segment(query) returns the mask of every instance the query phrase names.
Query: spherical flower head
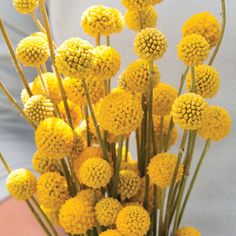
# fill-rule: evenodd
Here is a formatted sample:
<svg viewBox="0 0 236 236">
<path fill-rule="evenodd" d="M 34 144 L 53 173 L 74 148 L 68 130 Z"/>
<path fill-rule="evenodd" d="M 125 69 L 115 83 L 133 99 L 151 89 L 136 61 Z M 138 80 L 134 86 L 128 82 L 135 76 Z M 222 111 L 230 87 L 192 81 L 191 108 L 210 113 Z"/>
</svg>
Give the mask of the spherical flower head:
<svg viewBox="0 0 236 236">
<path fill-rule="evenodd" d="M 57 160 L 51 159 L 49 159 L 43 154 L 38 150 L 34 153 L 32 160 L 32 163 L 33 169 L 39 173 L 44 174 L 42 173 L 51 172 L 55 172 L 59 170 L 59 168 Z"/>
<path fill-rule="evenodd" d="M 91 205 L 89 206 L 95 207 L 96 204 L 98 200 L 99 200 L 104 197 L 100 191 L 99 190 L 89 189 L 84 189 L 80 191 L 79 191 L 76 196 L 77 198 L 83 202 L 88 202 L 85 204 Z"/>
<path fill-rule="evenodd" d="M 116 225 L 117 229 L 122 235 L 137 236 L 141 236 L 146 235 L 149 229 L 150 225 L 150 218 L 148 213 L 143 207 L 139 206 L 126 206 L 119 212 L 116 221 Z"/>
<path fill-rule="evenodd" d="M 122 199 L 129 199 L 135 196 L 137 193 L 139 189 L 140 183 L 140 178 L 136 172 L 129 170 L 121 170 L 119 174 L 119 182 L 118 191 Z"/>
<path fill-rule="evenodd" d="M 198 34 L 205 38 L 210 45 L 210 47 L 214 47 L 217 43 L 219 39 L 221 30 L 219 21 L 209 12 L 200 12 L 202 13 L 195 14 L 190 17 L 184 24 L 182 28 L 182 32 L 183 36 L 186 36 L 190 34 Z"/>
<path fill-rule="evenodd" d="M 41 121 L 35 133 L 35 140 L 37 148 L 43 153 L 50 159 L 61 159 L 70 154 L 72 149 L 73 143 L 73 139 L 74 137 L 73 132 L 69 125 L 66 123 L 61 119 L 54 117 L 50 118 L 48 118 L 43 121 Z"/>
<path fill-rule="evenodd" d="M 60 209 L 59 214 L 59 221 L 61 226 L 65 231 L 66 232 L 74 235 L 75 234 L 81 234 L 86 233 L 86 231 L 90 229 L 94 226 L 95 226 L 95 214 L 92 206 L 90 206 L 85 202 L 87 201 L 82 201 L 76 197 L 70 199 L 65 202 Z"/>
<path fill-rule="evenodd" d="M 43 32 L 35 32 L 29 35 L 31 36 L 40 37 L 46 41 L 48 41 L 47 34 Z"/>
<path fill-rule="evenodd" d="M 151 183 L 155 184 L 161 188 L 166 188 L 170 186 L 174 173 L 176 165 L 177 160 L 177 156 L 173 154 L 169 153 L 162 153 L 153 157 L 150 162 L 148 166 L 148 174 L 150 178 Z M 183 164 L 180 164 L 177 175 L 176 180 L 177 183 L 182 178 L 183 172 Z"/>
<path fill-rule="evenodd" d="M 99 46 L 95 48 L 94 49 L 94 66 L 93 71 L 94 69 L 94 75 L 98 78 L 102 80 L 111 79 L 117 72 L 120 68 L 121 63 L 121 59 L 119 54 L 114 48 L 106 46 Z"/>
<path fill-rule="evenodd" d="M 57 78 L 55 73 L 48 72 L 42 74 L 44 81 L 49 93 L 50 99 L 51 99 L 53 103 L 58 104 L 61 100 L 61 95 Z M 33 95 L 42 95 L 46 96 L 47 95 L 44 88 L 43 87 L 41 81 L 39 77 L 36 77 L 33 82 L 32 87 L 32 91 Z"/>
<path fill-rule="evenodd" d="M 111 198 L 104 198 L 97 203 L 95 207 L 96 218 L 99 224 L 103 226 L 107 226 L 115 224 L 116 219 L 119 212 L 122 208 L 121 204 L 117 199 Z"/>
<path fill-rule="evenodd" d="M 154 88 L 153 93 L 153 113 L 162 116 L 169 115 L 171 111 L 172 106 L 175 100 L 178 96 L 178 93 L 176 89 L 172 86 L 168 84 L 164 83 L 160 83 Z"/>
<path fill-rule="evenodd" d="M 139 59 L 132 62 L 119 77 L 119 86 L 127 91 L 129 91 L 135 93 L 144 93 L 147 91 L 150 77 L 149 68 L 149 64 L 147 61 Z M 153 87 L 155 87 L 159 81 L 160 79 L 160 75 L 158 67 L 155 64 L 154 66 Z"/>
<path fill-rule="evenodd" d="M 122 4 L 129 10 L 141 10 L 148 7 L 150 5 L 151 1 L 152 0 L 122 0 Z"/>
<path fill-rule="evenodd" d="M 138 98 L 128 92 L 124 92 L 122 93 L 112 93 L 108 95 L 101 101 L 101 105 L 98 114 L 97 112 L 97 117 L 98 121 L 103 129 L 108 131 L 116 135 L 121 135 L 130 134 L 134 130 L 140 125 L 142 119 L 143 113 L 142 107 Z"/>
<path fill-rule="evenodd" d="M 28 36 L 20 41 L 17 46 L 16 51 L 16 55 L 23 65 L 26 66 L 33 67 L 41 65 L 39 64 L 44 64 L 47 60 L 49 56 L 49 50 L 47 41 L 42 38 L 43 37 Z"/>
<path fill-rule="evenodd" d="M 175 236 L 201 236 L 201 234 L 197 229 L 193 227 L 187 226 L 188 227 L 184 227 L 180 229 L 176 232 Z"/>
<path fill-rule="evenodd" d="M 207 58 L 209 54 L 210 50 L 209 51 L 210 46 L 206 39 L 201 36 L 202 35 L 195 34 L 191 34 L 182 38 L 178 45 L 177 46 L 177 54 L 179 59 L 184 62 L 187 66 L 192 66 L 190 67 L 201 65 Z"/>
<path fill-rule="evenodd" d="M 215 96 L 218 92 L 220 84 L 220 77 L 218 73 L 214 67 L 207 65 L 202 65 L 195 67 L 195 93 L 199 94 L 200 95 L 204 98 L 211 98 Z M 186 84 L 187 89 L 188 91 L 191 89 L 192 85 L 192 77 L 190 72 L 187 77 Z"/>
<path fill-rule="evenodd" d="M 121 164 L 120 170 L 128 170 L 132 171 L 136 173 L 139 173 L 138 168 L 138 164 L 136 160 L 129 160 L 127 161 L 122 161 Z"/>
<path fill-rule="evenodd" d="M 153 5 L 161 3 L 163 0 L 151 0 L 151 4 Z"/>
<path fill-rule="evenodd" d="M 69 193 L 67 187 L 67 183 L 64 177 L 59 174 L 55 172 L 49 172 L 42 174 L 39 178 L 37 184 L 37 196 L 40 203 L 41 204 L 46 207 L 49 208 L 59 209 L 64 202 L 69 198 Z"/>
<path fill-rule="evenodd" d="M 92 45 L 90 45 L 88 41 L 83 40 L 79 38 L 71 38 L 67 40 L 66 40 L 57 48 L 55 58 L 55 62 L 59 72 L 63 74 L 64 76 L 79 77 L 88 75 L 91 71 L 91 70 L 93 63 L 93 49 Z"/>
<path fill-rule="evenodd" d="M 99 189 L 102 187 L 106 187 L 110 180 L 112 175 L 112 170 L 108 162 L 103 159 L 99 158 L 89 158 L 88 160 L 84 161 L 85 162 L 81 165 L 80 170 L 77 177 L 78 177 L 81 183 L 85 185 L 94 189 Z"/>
<path fill-rule="evenodd" d="M 33 173 L 28 170 L 22 168 L 12 171 L 8 176 L 6 182 L 6 186 L 11 196 L 18 200 L 26 200 L 33 196 L 36 190 L 37 181 L 35 175 L 34 177 Z"/>
<path fill-rule="evenodd" d="M 82 137 L 81 133 L 78 127 L 73 131 L 74 136 L 72 148 L 71 152 L 68 156 L 68 158 L 74 159 L 78 157 L 81 153 L 83 150 L 84 145 L 84 141 Z"/>
<path fill-rule="evenodd" d="M 42 210 L 46 215 L 51 222 L 55 225 L 59 225 L 59 210 L 54 208 L 47 208 L 42 205 L 40 207 Z"/>
<path fill-rule="evenodd" d="M 36 9 L 37 7 L 38 9 L 39 1 L 40 0 L 13 0 L 13 5 L 14 7 L 18 12 L 22 14 L 26 14 L 33 13 Z"/>
<path fill-rule="evenodd" d="M 229 133 L 231 129 L 232 123 L 232 121 L 229 112 L 225 109 L 221 107 L 217 106 L 209 106 L 206 113 L 206 117 L 201 127 L 198 131 L 198 133 L 203 139 L 207 140 L 209 139 L 214 141 L 218 141 L 226 137 Z"/>
<path fill-rule="evenodd" d="M 124 18 L 121 12 L 117 9 L 113 8 L 109 8 L 109 11 L 112 13 L 113 17 L 113 31 L 114 33 L 118 33 L 122 31 L 124 28 L 125 23 L 124 22 Z"/>
<path fill-rule="evenodd" d="M 123 236 L 116 230 L 107 230 L 99 234 L 99 236 Z"/>
<path fill-rule="evenodd" d="M 156 60 L 162 57 L 165 52 L 167 48 L 167 41 L 165 35 L 159 30 L 155 28 L 148 28 L 144 29 L 140 32 L 137 35 L 134 42 L 134 48 L 135 52 L 140 58 L 145 60 L 150 61 Z"/>
<path fill-rule="evenodd" d="M 154 28 L 156 25 L 158 17 L 157 12 L 153 6 L 148 6 L 147 8 L 140 10 L 130 10 L 126 11 L 125 16 L 125 20 L 127 27 L 131 30 L 137 31 L 138 32 L 141 30 L 149 27 L 150 28 Z"/>
<path fill-rule="evenodd" d="M 26 89 L 24 87 L 21 92 L 21 95 L 20 96 L 22 104 L 24 105 L 30 97 Z M 29 83 L 29 87 L 32 91 L 32 83 Z"/>
<path fill-rule="evenodd" d="M 173 117 L 174 122 L 178 124 L 181 128 L 191 130 L 195 130 L 201 127 L 204 120 L 208 105 L 204 99 L 201 96 L 194 93 L 187 93 L 180 96 L 175 100 L 173 105 L 172 108 L 171 114 Z"/>
</svg>

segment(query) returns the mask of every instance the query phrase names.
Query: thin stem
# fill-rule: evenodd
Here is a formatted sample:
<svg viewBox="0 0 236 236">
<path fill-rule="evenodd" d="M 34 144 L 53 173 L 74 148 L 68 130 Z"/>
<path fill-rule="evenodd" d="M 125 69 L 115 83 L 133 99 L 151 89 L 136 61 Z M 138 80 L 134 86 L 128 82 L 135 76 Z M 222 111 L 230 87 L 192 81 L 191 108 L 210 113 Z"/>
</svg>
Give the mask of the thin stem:
<svg viewBox="0 0 236 236">
<path fill-rule="evenodd" d="M 211 65 L 212 65 L 219 50 L 224 36 L 226 24 L 226 7 L 225 0 L 221 0 L 222 8 L 222 23 L 220 36 L 217 44 L 210 60 L 208 64 Z"/>
<path fill-rule="evenodd" d="M 35 13 L 36 12 L 33 12 L 30 14 L 34 22 L 37 27 L 41 32 L 46 33 L 46 32 L 40 21 L 37 17 Z"/>
<path fill-rule="evenodd" d="M 153 236 L 157 236 L 157 223 L 158 207 L 158 188 L 155 184 L 154 187 L 154 202 L 153 217 Z"/>
<path fill-rule="evenodd" d="M 48 73 L 47 68 L 45 63 L 41 65 L 44 73 L 47 73 L 47 71 Z"/>
<path fill-rule="evenodd" d="M 136 144 L 137 151 L 138 163 L 138 169 L 141 174 L 142 169 L 141 164 L 141 154 L 140 145 L 140 141 L 139 128 L 137 128 L 135 132 Z"/>
<path fill-rule="evenodd" d="M 192 78 L 191 85 L 191 92 L 195 92 L 196 90 L 195 74 L 195 68 L 193 67 L 191 67 L 191 80 Z"/>
<path fill-rule="evenodd" d="M 161 194 L 161 203 L 160 208 L 159 223 L 159 234 L 157 235 L 162 236 L 163 230 L 163 218 L 164 210 L 165 196 L 166 190 L 164 189 L 162 189 Z"/>
<path fill-rule="evenodd" d="M 178 91 L 178 96 L 180 96 L 182 92 L 185 80 L 189 70 L 189 66 L 188 68 L 187 66 L 184 72 L 181 76 L 181 78 Z"/>
<path fill-rule="evenodd" d="M 96 46 L 99 46 L 100 44 L 101 36 L 100 38 L 100 33 L 98 33 L 96 37 Z"/>
<path fill-rule="evenodd" d="M 128 156 L 129 146 L 129 138 L 127 138 L 125 142 L 125 162 L 129 161 L 128 160 Z"/>
<path fill-rule="evenodd" d="M 87 145 L 88 147 L 91 146 L 91 136 L 89 122 L 89 113 L 88 108 L 86 105 L 84 108 L 85 119 L 86 121 L 86 126 L 87 140 Z"/>
<path fill-rule="evenodd" d="M 145 149 L 146 145 L 147 129 L 147 109 L 146 98 L 144 94 L 142 94 L 142 108 L 144 112 L 144 113 L 141 126 L 141 176 L 144 176 L 145 174 L 145 162 L 146 154 Z"/>
<path fill-rule="evenodd" d="M 110 46 L 110 35 L 107 35 L 106 38 L 106 42 L 107 46 Z"/>
<path fill-rule="evenodd" d="M 154 127 L 154 123 L 152 119 L 152 136 L 153 150 L 153 155 L 156 155 L 158 153 L 157 149 L 156 136 Z"/>
<path fill-rule="evenodd" d="M 161 153 L 163 149 L 163 128 L 164 118 L 162 115 L 160 118 L 160 129 L 159 144 L 159 153 Z"/>
<path fill-rule="evenodd" d="M 47 85 L 41 71 L 40 66 L 36 66 L 36 68 L 38 75 L 41 85 L 45 92 L 48 98 L 49 98 L 51 101 L 50 96 Z"/>
<path fill-rule="evenodd" d="M 11 173 L 11 168 L 10 167 L 3 156 L 1 152 L 0 153 L 0 159 L 2 162 L 4 166 L 8 173 Z"/>
</svg>

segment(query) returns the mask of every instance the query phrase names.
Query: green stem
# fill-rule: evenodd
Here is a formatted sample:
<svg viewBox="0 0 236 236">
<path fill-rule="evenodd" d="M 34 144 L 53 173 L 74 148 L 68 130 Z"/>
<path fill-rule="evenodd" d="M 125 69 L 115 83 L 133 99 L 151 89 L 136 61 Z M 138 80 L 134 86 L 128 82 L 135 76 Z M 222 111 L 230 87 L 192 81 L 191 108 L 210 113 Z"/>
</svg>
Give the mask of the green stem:
<svg viewBox="0 0 236 236">
<path fill-rule="evenodd" d="M 157 223 L 158 207 L 158 188 L 155 184 L 154 187 L 154 202 L 153 217 L 153 236 L 157 236 Z"/>
<path fill-rule="evenodd" d="M 35 13 L 36 12 L 33 12 L 30 14 L 34 22 L 37 27 L 41 32 L 46 33 L 46 32 L 40 21 L 37 17 Z"/>
<path fill-rule="evenodd" d="M 162 236 L 163 234 L 163 216 L 164 210 L 165 196 L 166 190 L 164 189 L 162 189 L 161 198 L 160 212 L 159 219 L 159 234 L 157 235 Z"/>
<path fill-rule="evenodd" d="M 164 116 L 161 116 L 160 119 L 160 129 L 159 144 L 159 153 L 161 153 L 163 149 L 163 130 Z"/>
<path fill-rule="evenodd" d="M 141 158 L 141 154 L 140 145 L 140 141 L 139 128 L 137 128 L 135 132 L 136 142 L 137 153 L 138 161 L 138 169 L 140 173 L 142 172 L 142 168 L 141 163 L 142 165 Z"/>
<path fill-rule="evenodd" d="M 180 96 L 182 92 L 185 80 L 189 70 L 189 66 L 188 68 L 187 66 L 184 72 L 181 76 L 181 78 L 178 91 L 178 96 Z"/>
<path fill-rule="evenodd" d="M 106 38 L 106 42 L 107 46 L 110 46 L 110 35 L 107 35 Z"/>
<path fill-rule="evenodd" d="M 1 152 L 0 153 L 0 159 L 2 162 L 4 166 L 8 173 L 11 173 L 11 169 L 3 156 Z"/>
<path fill-rule="evenodd" d="M 98 33 L 96 37 L 96 46 L 99 46 L 100 45 L 100 41 L 101 37 L 100 38 L 100 33 Z"/>
<path fill-rule="evenodd" d="M 128 160 L 128 156 L 129 146 L 129 138 L 127 138 L 125 144 L 125 162 L 129 161 Z"/>
<path fill-rule="evenodd" d="M 86 121 L 86 127 L 87 141 L 87 145 L 88 147 L 91 146 L 91 136 L 89 122 L 89 113 L 88 108 L 86 105 L 84 108 L 85 119 Z"/>
<path fill-rule="evenodd" d="M 191 67 L 191 80 L 192 78 L 191 85 L 191 90 L 189 91 L 194 92 L 196 91 L 196 87 L 195 74 L 195 68 L 193 67 Z"/>
<path fill-rule="evenodd" d="M 141 176 L 144 176 L 145 174 L 145 163 L 146 153 L 145 146 L 146 148 L 147 126 L 147 109 L 146 98 L 144 94 L 142 94 L 142 108 L 144 112 L 144 113 L 141 126 Z"/>
</svg>

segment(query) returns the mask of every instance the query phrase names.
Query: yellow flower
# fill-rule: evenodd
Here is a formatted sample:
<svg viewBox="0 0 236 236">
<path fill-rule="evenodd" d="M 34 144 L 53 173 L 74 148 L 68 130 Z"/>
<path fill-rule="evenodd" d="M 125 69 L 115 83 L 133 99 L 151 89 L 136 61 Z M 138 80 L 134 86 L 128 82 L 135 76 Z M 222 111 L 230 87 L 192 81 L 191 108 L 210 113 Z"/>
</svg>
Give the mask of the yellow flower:
<svg viewBox="0 0 236 236">
<path fill-rule="evenodd" d="M 69 198 L 69 195 L 67 187 L 67 183 L 64 177 L 59 174 L 55 172 L 48 172 L 41 175 L 38 180 L 37 187 L 37 196 L 39 201 L 44 207 L 49 208 L 59 209 L 64 202 Z"/>
<path fill-rule="evenodd" d="M 83 151 L 84 141 L 81 134 L 80 130 L 78 127 L 73 131 L 74 137 L 73 142 L 72 149 L 71 153 L 68 156 L 68 157 L 74 159 L 78 157 L 81 153 Z"/>
<path fill-rule="evenodd" d="M 193 227 L 187 226 L 188 227 L 184 227 L 180 229 L 176 232 L 175 236 L 201 236 L 201 234 L 197 229 Z"/>
<path fill-rule="evenodd" d="M 215 69 L 214 67 L 207 65 L 200 65 L 195 68 L 195 89 L 197 90 L 194 92 L 200 95 L 204 98 L 211 98 L 216 95 L 219 89 L 220 81 L 220 77 L 218 73 Z M 187 77 L 186 84 L 187 90 L 190 90 L 192 86 L 192 77 L 190 72 Z"/>
<path fill-rule="evenodd" d="M 50 159 L 61 159 L 70 154 L 72 149 L 73 143 L 73 134 L 72 130 L 69 125 L 62 120 L 58 118 L 52 117 L 53 118 L 48 118 L 43 121 L 41 121 L 35 133 L 35 140 L 37 148 L 45 155 Z"/>
<path fill-rule="evenodd" d="M 151 1 L 152 0 L 122 0 L 122 4 L 129 10 L 140 10 L 146 8 L 150 5 Z"/>
<path fill-rule="evenodd" d="M 31 96 L 24 105 L 24 110 L 25 114 L 29 117 L 29 119 L 36 123 L 38 123 L 41 121 L 47 119 L 45 118 L 53 117 L 54 115 L 54 109 L 53 105 L 51 101 L 45 97 L 41 95 L 33 95 L 35 96 Z"/>
<path fill-rule="evenodd" d="M 169 153 L 162 153 L 153 157 L 150 162 L 148 166 L 148 174 L 150 178 L 151 183 L 155 184 L 161 188 L 165 188 L 170 186 L 176 165 L 177 160 L 177 156 L 173 154 Z M 176 178 L 176 182 L 177 182 L 182 178 L 183 172 L 183 164 L 180 164 L 178 171 L 177 177 Z"/>
<path fill-rule="evenodd" d="M 80 170 L 77 177 L 78 177 L 81 183 L 86 185 L 94 189 L 98 189 L 102 187 L 106 187 L 106 186 L 109 182 L 112 175 L 112 170 L 108 162 L 103 159 L 99 158 L 89 158 L 88 160 L 84 161 L 85 162 L 81 165 Z"/>
<path fill-rule="evenodd" d="M 24 87 L 21 92 L 21 101 L 23 105 L 25 104 L 30 97 L 26 89 Z M 29 87 L 32 91 L 32 83 L 29 83 Z"/>
<path fill-rule="evenodd" d="M 173 117 L 174 122 L 178 124 L 180 127 L 184 129 L 195 130 L 201 127 L 203 122 L 205 118 L 205 114 L 207 110 L 208 105 L 204 99 L 201 96 L 194 93 L 187 93 L 178 97 L 173 104 L 171 113 Z"/>
<path fill-rule="evenodd" d="M 148 6 L 148 7 L 141 10 L 130 10 L 126 11 L 125 17 L 125 21 L 128 28 L 137 32 L 145 28 L 150 27 L 150 28 L 155 27 L 157 22 L 158 16 L 156 11 L 154 7 L 152 6 Z"/>
<path fill-rule="evenodd" d="M 93 71 L 94 69 L 94 75 L 100 79 L 103 80 L 107 79 L 111 79 L 117 72 L 120 69 L 121 59 L 119 54 L 114 48 L 106 46 L 99 46 L 94 49 L 94 66 Z"/>
<path fill-rule="evenodd" d="M 140 183 L 140 178 L 137 173 L 131 170 L 121 170 L 119 174 L 119 183 L 118 190 L 120 195 L 122 199 L 129 199 L 135 196 L 137 193 L 139 189 Z"/>
<path fill-rule="evenodd" d="M 66 232 L 74 235 L 75 234 L 81 234 L 86 233 L 87 230 L 92 229 L 93 226 L 95 226 L 95 214 L 92 206 L 88 205 L 86 201 L 82 201 L 76 197 L 70 199 L 65 202 L 60 209 L 59 214 L 59 221 L 61 226 L 65 231 Z"/>
<path fill-rule="evenodd" d="M 113 31 L 114 33 L 118 33 L 122 31 L 124 27 L 124 18 L 122 14 L 119 10 L 114 8 L 110 8 L 109 11 L 111 11 L 111 12 L 113 16 Z"/>
<path fill-rule="evenodd" d="M 155 89 L 154 87 L 153 94 L 153 113 L 162 116 L 169 115 L 171 111 L 172 106 L 174 101 L 177 97 L 178 95 L 178 93 L 176 89 L 170 85 L 165 83 L 159 83 Z"/>
<path fill-rule="evenodd" d="M 91 70 L 93 63 L 93 49 L 92 45 L 90 45 L 88 41 L 80 39 L 81 38 L 71 38 L 67 40 L 66 40 L 57 48 L 55 58 L 55 62 L 59 72 L 63 74 L 64 76 L 79 77 L 88 75 L 91 71 Z"/>
<path fill-rule="evenodd" d="M 130 64 L 128 66 L 122 74 L 120 75 L 119 80 L 119 86 L 124 89 L 128 91 L 130 91 L 134 93 L 139 93 L 139 92 L 143 93 L 147 92 L 149 80 L 150 79 L 149 72 L 149 65 L 147 61 L 139 59 L 134 61 Z M 160 74 L 157 66 L 155 64 L 154 67 L 153 86 L 154 88 L 159 81 L 160 79 Z"/>
<path fill-rule="evenodd" d="M 16 55 L 23 65 L 33 67 L 41 65 L 39 64 L 44 64 L 47 60 L 49 56 L 49 50 L 47 41 L 45 40 L 41 37 L 32 36 L 28 36 L 20 41 L 17 46 L 16 51 Z"/>
<path fill-rule="evenodd" d="M 35 171 L 36 171 L 42 174 L 43 173 L 47 172 L 51 172 L 58 171 L 59 169 L 58 163 L 57 160 L 51 159 L 49 159 L 43 154 L 38 150 L 34 153 L 32 160 L 32 165 Z"/>
<path fill-rule="evenodd" d="M 188 66 L 196 66 L 200 65 L 206 60 L 208 56 L 210 51 L 209 48 L 210 46 L 208 42 L 201 35 L 195 34 L 191 34 L 182 38 L 178 45 L 177 46 L 177 54 L 180 60 L 181 60 Z"/>
<path fill-rule="evenodd" d="M 136 160 L 130 160 L 126 161 L 122 161 L 121 164 L 120 170 L 128 170 L 138 173 L 138 164 Z"/>
<path fill-rule="evenodd" d="M 58 82 L 57 79 L 56 74 L 48 72 L 43 74 L 42 75 L 48 90 L 50 97 L 50 98 L 53 102 L 54 103 L 58 104 L 61 100 L 61 95 Z M 42 85 L 39 77 L 36 77 L 33 82 L 32 87 L 32 91 L 33 95 L 42 95 L 46 96 L 46 93 Z"/>
<path fill-rule="evenodd" d="M 99 224 L 103 226 L 107 226 L 115 224 L 116 219 L 118 214 L 122 207 L 120 202 L 116 199 L 112 198 L 104 198 L 97 203 L 95 208 L 96 216 L 97 219 Z"/>
<path fill-rule="evenodd" d="M 161 3 L 163 0 L 151 0 L 151 4 L 153 4 L 153 5 Z"/>
<path fill-rule="evenodd" d="M 35 32 L 29 35 L 32 36 L 40 37 L 46 41 L 48 41 L 47 36 L 47 34 L 43 32 Z"/>
<path fill-rule="evenodd" d="M 134 130 L 140 125 L 142 119 L 143 113 L 141 105 L 139 99 L 130 93 L 128 92 L 123 92 L 121 93 L 112 93 L 103 98 L 101 102 L 100 108 L 97 114 L 97 118 L 102 128 L 116 135 L 123 135 L 131 133 Z"/>
<path fill-rule="evenodd" d="M 225 109 L 221 107 L 217 106 L 209 106 L 206 113 L 206 118 L 203 123 L 200 129 L 198 130 L 198 134 L 203 138 L 207 140 L 208 139 L 215 141 L 218 141 L 226 137 L 229 133 L 231 129 L 232 123 L 232 121 L 229 112 Z"/>
<path fill-rule="evenodd" d="M 210 12 L 200 12 L 202 13 L 195 14 L 190 17 L 184 24 L 182 28 L 182 32 L 183 36 L 185 36 L 191 34 L 198 34 L 202 36 L 207 40 L 211 47 L 214 47 L 217 43 L 219 39 L 220 35 L 220 31 L 221 31 L 219 22 L 218 21 Z"/>
<path fill-rule="evenodd" d="M 119 213 L 116 220 L 116 225 L 117 229 L 122 235 L 137 236 L 144 236 L 148 232 L 150 224 L 150 218 L 148 213 L 143 207 L 139 206 L 125 206 Z"/>
<path fill-rule="evenodd" d="M 87 204 L 93 207 L 95 207 L 97 201 L 101 199 L 103 196 L 99 190 L 89 189 L 84 189 L 80 191 L 79 191 L 77 195 L 76 196 L 77 198 L 83 202 L 87 202 Z"/>
<path fill-rule="evenodd" d="M 123 236 L 116 230 L 107 230 L 99 234 L 99 236 Z"/>
<path fill-rule="evenodd" d="M 42 205 L 40 207 L 46 215 L 51 222 L 56 225 L 57 225 L 61 224 L 59 222 L 59 210 L 54 208 L 47 208 Z"/>
<path fill-rule="evenodd" d="M 137 35 L 134 42 L 134 49 L 136 54 L 142 59 L 150 61 L 155 60 L 156 60 L 162 57 L 165 52 L 167 48 L 167 41 L 165 35 L 159 30 L 155 28 L 148 28 L 144 29 L 140 32 Z"/>
<path fill-rule="evenodd" d="M 28 170 L 22 168 L 12 171 L 8 176 L 6 182 L 6 186 L 9 192 L 15 199 L 20 200 L 26 200 L 33 196 L 36 190 L 37 181 L 35 175 L 34 177 L 33 173 Z"/>
<path fill-rule="evenodd" d="M 22 14 L 26 14 L 31 13 L 35 11 L 39 4 L 39 0 L 13 0 L 13 5 L 14 7 L 18 12 Z"/>
</svg>

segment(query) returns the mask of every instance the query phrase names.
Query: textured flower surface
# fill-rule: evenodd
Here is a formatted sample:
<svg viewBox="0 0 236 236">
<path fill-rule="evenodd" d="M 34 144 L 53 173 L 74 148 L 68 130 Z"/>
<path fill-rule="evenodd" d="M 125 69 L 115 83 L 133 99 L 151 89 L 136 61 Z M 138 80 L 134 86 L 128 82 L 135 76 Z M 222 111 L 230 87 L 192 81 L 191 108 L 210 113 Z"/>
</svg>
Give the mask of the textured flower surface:
<svg viewBox="0 0 236 236">
<path fill-rule="evenodd" d="M 59 210 L 54 208 L 47 208 L 42 205 L 40 207 L 46 215 L 51 222 L 56 225 L 59 225 Z"/>
<path fill-rule="evenodd" d="M 111 13 L 112 11 L 113 19 L 113 31 L 114 33 L 118 33 L 122 31 L 124 27 L 124 18 L 122 14 L 119 10 L 114 8 L 110 8 Z"/>
<path fill-rule="evenodd" d="M 35 175 L 34 177 L 33 173 L 28 170 L 22 168 L 12 171 L 8 176 L 6 182 L 6 186 L 9 192 L 15 199 L 20 200 L 26 200 L 33 196 L 36 190 L 37 181 Z"/>
<path fill-rule="evenodd" d="M 132 206 L 127 206 L 122 209 L 119 213 L 116 220 L 116 225 L 117 229 L 122 235 L 133 236 L 144 236 L 148 232 L 150 224 L 150 218 L 148 212 L 143 208 L 144 207 L 131 205 Z"/>
<path fill-rule="evenodd" d="M 73 132 L 69 125 L 63 121 L 64 120 L 58 118 L 53 117 L 43 120 L 45 121 L 41 121 L 35 133 L 35 140 L 37 148 L 49 158 L 54 159 L 61 159 L 70 154 L 72 149 L 73 143 L 73 139 L 74 137 Z"/>
<path fill-rule="evenodd" d="M 167 41 L 165 35 L 159 30 L 155 28 L 146 28 L 139 32 L 135 39 L 134 44 L 134 49 L 136 54 L 142 59 L 150 61 L 152 60 L 156 60 L 162 57 L 165 52 L 167 48 Z"/>
<path fill-rule="evenodd" d="M 220 36 L 220 30 L 221 32 L 219 21 L 209 12 L 202 12 L 191 16 L 184 24 L 182 28 L 182 32 L 183 36 L 185 36 L 191 34 L 198 34 L 202 36 L 207 40 L 211 47 L 214 47 L 218 41 Z"/>
<path fill-rule="evenodd" d="M 64 177 L 59 174 L 55 172 L 49 172 L 42 174 L 39 178 L 37 184 L 37 196 L 40 203 L 41 204 L 47 208 L 50 208 L 59 209 L 64 202 L 69 198 L 69 195 L 67 187 L 67 183 Z"/>
<path fill-rule="evenodd" d="M 21 92 L 21 95 L 20 96 L 22 104 L 24 105 L 30 97 L 26 89 L 24 87 Z M 30 90 L 32 90 L 32 83 L 27 84 L 29 85 Z"/>
<path fill-rule="evenodd" d="M 13 5 L 16 10 L 20 13 L 23 14 L 28 14 L 33 12 L 35 11 L 39 4 L 39 0 L 13 0 Z"/>
<path fill-rule="evenodd" d="M 153 157 L 150 162 L 148 168 L 148 174 L 150 178 L 151 183 L 155 184 L 161 188 L 165 188 L 170 186 L 174 172 L 177 160 L 177 156 L 173 154 L 169 153 L 162 153 Z M 183 174 L 183 164 L 180 164 L 177 175 L 176 180 L 177 183 L 181 178 Z"/>
<path fill-rule="evenodd" d="M 86 204 L 91 205 L 89 206 L 95 207 L 95 206 L 97 202 L 98 201 L 102 198 L 104 197 L 99 190 L 89 189 L 84 189 L 80 191 L 79 191 L 76 196 L 77 198 L 83 202 L 86 202 Z"/>
<path fill-rule="evenodd" d="M 220 83 L 220 77 L 218 73 L 214 67 L 207 65 L 200 65 L 195 68 L 195 89 L 197 90 L 194 92 L 200 95 L 204 98 L 211 98 L 216 95 L 219 89 Z M 187 89 L 189 92 L 192 86 L 192 77 L 190 72 L 187 77 L 186 84 Z"/>
<path fill-rule="evenodd" d="M 206 113 L 206 118 L 203 123 L 201 128 L 198 130 L 198 134 L 203 138 L 207 140 L 208 139 L 215 141 L 218 141 L 226 137 L 229 133 L 231 129 L 232 123 L 232 121 L 229 112 L 225 109 L 221 107 L 217 106 L 209 106 Z"/>
<path fill-rule="evenodd" d="M 201 234 L 196 228 L 188 226 L 187 226 L 185 227 L 184 227 L 180 229 L 176 232 L 175 236 L 201 236 Z"/>
<path fill-rule="evenodd" d="M 201 127 L 205 117 L 208 105 L 204 99 L 201 96 L 194 93 L 187 93 L 178 97 L 173 104 L 171 113 L 173 117 L 174 122 L 178 124 L 181 128 L 186 129 L 195 130 Z"/>
<path fill-rule="evenodd" d="M 116 230 L 107 230 L 99 234 L 99 236 L 123 236 Z"/>
<path fill-rule="evenodd" d="M 145 8 L 149 6 L 151 2 L 151 0 L 122 0 L 122 4 L 129 10 L 140 10 Z"/>
<path fill-rule="evenodd" d="M 153 4 L 153 5 L 161 3 L 163 0 L 151 0 L 151 4 Z"/>
<path fill-rule="evenodd" d="M 73 132 L 74 136 L 72 150 L 70 154 L 69 153 L 68 157 L 74 159 L 78 157 L 81 153 L 83 150 L 84 145 L 84 141 L 81 134 L 80 129 L 77 127 Z"/>
<path fill-rule="evenodd" d="M 201 35 L 195 34 L 191 34 L 182 38 L 178 45 L 177 46 L 177 54 L 180 60 L 181 60 L 188 66 L 197 66 L 202 64 L 207 58 L 209 54 L 210 50 L 209 51 L 210 46 L 208 42 Z"/>
</svg>

